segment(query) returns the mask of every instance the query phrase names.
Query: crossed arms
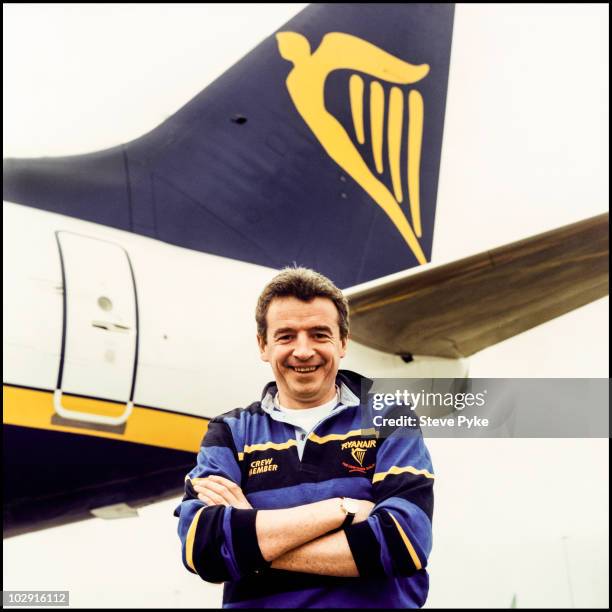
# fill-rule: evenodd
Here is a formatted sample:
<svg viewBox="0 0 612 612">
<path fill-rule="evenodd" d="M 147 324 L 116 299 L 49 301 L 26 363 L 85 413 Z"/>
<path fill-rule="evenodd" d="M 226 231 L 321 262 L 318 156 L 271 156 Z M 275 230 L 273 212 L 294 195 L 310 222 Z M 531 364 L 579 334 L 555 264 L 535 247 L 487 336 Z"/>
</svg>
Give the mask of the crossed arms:
<svg viewBox="0 0 612 612">
<path fill-rule="evenodd" d="M 334 576 L 355 577 L 359 575 L 344 531 L 335 531 L 344 523 L 345 515 L 341 508 L 341 498 L 331 498 L 325 500 L 292 508 L 272 510 L 258 510 L 255 521 L 257 540 L 262 556 L 273 568 Z M 237 484 L 221 476 L 212 475 L 195 482 L 194 489 L 198 494 L 198 498 L 209 506 L 220 505 L 237 509 L 253 509 Z M 359 511 L 353 520 L 353 524 L 359 523 L 367 519 L 374 502 L 358 499 Z"/>
<path fill-rule="evenodd" d="M 340 498 L 336 497 L 290 508 L 266 510 L 252 508 L 239 486 L 241 475 L 228 425 L 221 420 L 212 420 L 198 458 L 198 464 L 186 481 L 186 494 L 175 514 L 180 517 L 178 530 L 183 546 L 183 562 L 188 570 L 211 582 L 234 580 L 259 572 L 270 565 L 274 569 L 342 577 L 407 576 L 425 567 L 431 547 L 431 515 L 433 507 L 433 478 L 429 456 L 420 436 L 409 439 L 386 438 L 379 447 L 372 489 L 373 501 L 359 500 L 360 509 L 352 525 L 339 531 L 345 518 Z"/>
</svg>

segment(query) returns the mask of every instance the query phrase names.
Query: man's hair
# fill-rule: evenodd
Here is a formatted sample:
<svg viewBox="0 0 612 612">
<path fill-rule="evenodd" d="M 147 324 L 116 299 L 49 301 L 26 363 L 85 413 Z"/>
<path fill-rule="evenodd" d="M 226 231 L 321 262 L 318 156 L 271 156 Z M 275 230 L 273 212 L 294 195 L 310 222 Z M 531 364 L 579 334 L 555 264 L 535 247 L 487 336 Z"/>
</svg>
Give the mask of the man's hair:
<svg viewBox="0 0 612 612">
<path fill-rule="evenodd" d="M 257 326 L 257 334 L 263 339 L 264 343 L 267 342 L 267 314 L 270 303 L 276 297 L 293 297 L 306 302 L 310 301 L 317 297 L 329 298 L 334 304 L 338 312 L 338 322 L 340 333 L 340 337 L 343 341 L 348 337 L 349 329 L 349 315 L 348 302 L 339 288 L 329 279 L 323 275 L 310 269 L 301 267 L 286 267 L 266 285 L 258 300 L 255 315 Z"/>
</svg>

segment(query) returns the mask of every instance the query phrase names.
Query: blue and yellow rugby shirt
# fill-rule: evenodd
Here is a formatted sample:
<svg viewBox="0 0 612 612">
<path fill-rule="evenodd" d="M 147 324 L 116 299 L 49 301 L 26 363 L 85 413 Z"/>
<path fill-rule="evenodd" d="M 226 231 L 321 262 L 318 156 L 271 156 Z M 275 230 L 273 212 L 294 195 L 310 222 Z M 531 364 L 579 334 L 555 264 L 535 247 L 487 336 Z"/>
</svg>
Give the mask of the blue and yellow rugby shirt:
<svg viewBox="0 0 612 612">
<path fill-rule="evenodd" d="M 364 378 L 350 371 L 339 371 L 337 381 L 340 392 L 340 403 L 328 417 L 318 423 L 305 439 L 300 461 L 296 430 L 271 409 L 272 399 L 277 390 L 274 382 L 266 386 L 261 401 L 219 416 L 211 421 L 197 457 L 197 464 L 186 477 L 184 499 L 174 513 L 179 517 L 178 531 L 182 544 L 182 556 L 185 567 L 207 581 L 224 583 L 223 607 L 421 607 L 426 600 L 428 589 L 426 566 L 432 543 L 433 473 L 430 457 L 419 431 L 407 437 L 394 433 L 383 439 L 368 434 L 362 427 L 362 407 L 358 398 Z M 367 521 L 349 527 L 344 531 L 361 577 L 355 578 L 324 576 L 267 568 L 258 545 L 255 528 L 257 510 L 287 508 L 341 496 L 374 501 L 376 505 Z M 236 509 L 219 505 L 208 506 L 199 500 L 193 486 L 197 480 L 214 474 L 222 476 L 239 484 L 254 509 Z"/>
</svg>

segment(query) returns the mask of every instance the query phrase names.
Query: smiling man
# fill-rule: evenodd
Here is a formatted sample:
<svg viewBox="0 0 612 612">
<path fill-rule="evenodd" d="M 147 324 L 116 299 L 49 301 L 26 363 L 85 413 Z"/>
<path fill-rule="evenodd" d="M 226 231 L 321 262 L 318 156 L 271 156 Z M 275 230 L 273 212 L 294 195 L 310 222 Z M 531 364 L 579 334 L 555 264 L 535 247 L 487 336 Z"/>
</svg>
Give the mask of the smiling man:
<svg viewBox="0 0 612 612">
<path fill-rule="evenodd" d="M 392 434 L 383 440 L 362 428 L 364 412 L 368 407 L 359 400 L 367 380 L 355 373 L 338 369 L 346 353 L 349 333 L 348 303 L 340 290 L 326 277 L 305 268 L 287 268 L 275 277 L 262 292 L 256 308 L 257 337 L 261 358 L 271 365 L 275 381 L 266 385 L 261 400 L 211 420 L 194 468 L 186 477 L 185 496 L 177 510 L 184 566 L 205 580 L 225 583 L 223 607 L 382 607 L 413 608 L 422 606 L 428 593 L 427 559 L 431 549 L 431 521 L 433 509 L 433 473 L 430 458 L 419 432 L 407 437 Z"/>
<path fill-rule="evenodd" d="M 274 282 L 261 297 L 257 310 L 258 338 L 262 359 L 270 363 L 278 388 L 280 404 L 295 409 L 309 409 L 331 401 L 336 395 L 336 377 L 340 364 L 340 360 L 346 353 L 348 326 L 347 306 L 340 293 L 333 297 L 314 297 L 309 300 L 291 295 L 273 298 L 278 286 Z M 344 329 L 340 329 L 339 317 L 343 317 Z M 304 290 L 303 296 L 311 295 Z"/>
</svg>

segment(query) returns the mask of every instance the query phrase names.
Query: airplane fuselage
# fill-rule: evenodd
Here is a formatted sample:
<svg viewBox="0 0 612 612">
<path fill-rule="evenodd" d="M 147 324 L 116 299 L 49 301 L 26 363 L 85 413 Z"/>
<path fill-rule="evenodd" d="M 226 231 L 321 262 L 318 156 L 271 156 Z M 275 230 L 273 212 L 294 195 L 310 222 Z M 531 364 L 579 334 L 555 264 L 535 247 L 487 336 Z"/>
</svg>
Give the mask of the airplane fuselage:
<svg viewBox="0 0 612 612">
<path fill-rule="evenodd" d="M 85 515 L 90 509 L 121 502 L 139 503 L 176 494 L 194 461 L 209 418 L 256 400 L 265 384 L 273 377 L 268 365 L 260 361 L 256 343 L 254 313 L 257 296 L 277 270 L 174 246 L 151 238 L 66 216 L 8 202 L 4 202 L 4 434 L 10 466 L 7 465 L 5 534 L 15 526 L 40 522 L 44 515 L 49 525 Z M 352 343 L 341 367 L 380 377 L 464 376 L 466 366 L 458 360 L 418 359 L 406 364 L 401 357 Z"/>
</svg>

